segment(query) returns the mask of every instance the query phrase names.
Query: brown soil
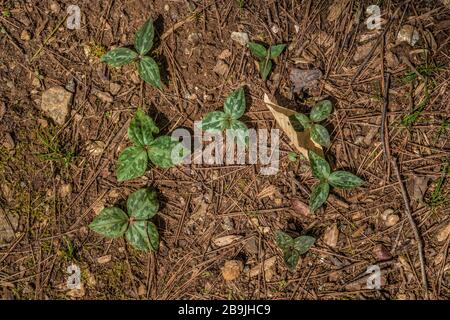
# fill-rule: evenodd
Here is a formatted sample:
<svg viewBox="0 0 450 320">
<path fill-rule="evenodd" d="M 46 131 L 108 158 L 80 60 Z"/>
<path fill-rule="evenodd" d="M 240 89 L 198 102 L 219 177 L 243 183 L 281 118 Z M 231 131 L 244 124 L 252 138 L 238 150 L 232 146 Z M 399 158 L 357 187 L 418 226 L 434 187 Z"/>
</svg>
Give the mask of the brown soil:
<svg viewBox="0 0 450 320">
<path fill-rule="evenodd" d="M 142 1 L 76 1 L 82 12 L 81 30 L 68 30 L 64 24 L 65 8 L 74 1 L 49 0 L 5 1 L 0 1 L 0 139 L 0 226 L 14 230 L 9 239 L 0 238 L 0 297 L 7 299 L 446 299 L 450 297 L 449 235 L 441 230 L 449 226 L 449 185 L 447 174 L 450 157 L 448 128 L 449 106 L 449 14 L 448 1 L 379 1 L 386 33 L 367 30 L 364 20 L 365 8 L 371 4 L 358 1 L 273 1 L 245 0 L 241 9 L 236 1 Z M 119 152 L 130 143 L 126 136 L 127 123 L 140 105 L 153 117 L 166 134 L 178 127 L 190 128 L 208 112 L 222 108 L 224 98 L 235 88 L 245 85 L 248 103 L 245 121 L 252 128 L 276 128 L 275 121 L 261 99 L 266 92 L 288 108 L 307 111 L 312 102 L 328 97 L 334 101 L 333 115 L 326 124 L 331 133 L 332 145 L 326 152 L 333 169 L 344 168 L 366 179 L 366 186 L 350 191 L 334 190 L 325 207 L 313 214 L 301 214 L 292 203 L 299 200 L 307 204 L 311 188 L 316 184 L 307 161 L 289 162 L 287 153 L 294 151 L 286 136 L 281 137 L 280 170 L 276 176 L 259 176 L 259 165 L 210 166 L 204 165 L 180 166 L 166 170 L 150 168 L 144 177 L 120 184 L 115 178 L 115 165 Z M 89 230 L 87 226 L 102 206 L 123 205 L 129 193 L 144 185 L 156 188 L 162 205 L 156 221 L 161 237 L 160 251 L 146 254 L 136 251 L 123 240 L 108 240 Z M 142 83 L 131 67 L 110 70 L 97 56 L 114 46 L 132 46 L 135 32 L 149 16 L 154 19 L 158 38 L 152 54 L 159 63 L 165 84 L 162 92 Z M 285 43 L 290 46 L 276 61 L 268 82 L 262 81 L 250 52 L 229 37 L 234 30 L 248 33 L 250 39 L 270 44 Z M 40 110 L 41 95 L 47 88 L 76 84 L 70 117 L 62 127 L 55 124 Z M 274 238 L 275 230 L 285 230 L 293 235 L 308 234 L 318 238 L 314 246 L 301 260 L 294 273 L 287 270 Z M 413 218 L 423 242 L 427 289 L 423 286 L 417 242 L 405 211 L 405 203 L 391 159 L 397 158 L 402 181 L 408 193 Z M 295 95 L 289 76 L 291 68 L 320 69 L 324 74 L 317 87 Z M 416 27 L 421 40 L 413 47 L 394 46 L 398 30 L 407 23 Z M 80 266 L 84 290 L 66 290 L 67 267 L 72 264 Z M 382 269 L 382 290 L 367 289 L 365 271 L 375 263 Z M 391 73 L 385 145 L 380 133 L 384 104 L 384 73 Z M 242 260 L 243 270 L 235 280 L 225 281 L 220 271 L 228 260 Z M 228 73 L 221 77 L 213 71 L 222 50 L 231 50 Z M 388 228 L 382 215 L 390 207 L 401 220 Z M 340 234 L 334 247 L 324 237 L 335 223 Z M 213 240 L 228 235 L 240 236 L 230 244 L 219 248 Z M 424 107 L 409 127 L 401 124 L 426 100 Z M 93 140 L 106 145 L 98 156 L 89 152 Z M 121 85 L 111 102 L 103 93 L 111 94 L 111 84 Z M 412 66 L 425 75 L 411 81 Z M 266 260 L 275 264 L 261 267 Z M 441 192 L 435 190 L 442 180 Z"/>
</svg>

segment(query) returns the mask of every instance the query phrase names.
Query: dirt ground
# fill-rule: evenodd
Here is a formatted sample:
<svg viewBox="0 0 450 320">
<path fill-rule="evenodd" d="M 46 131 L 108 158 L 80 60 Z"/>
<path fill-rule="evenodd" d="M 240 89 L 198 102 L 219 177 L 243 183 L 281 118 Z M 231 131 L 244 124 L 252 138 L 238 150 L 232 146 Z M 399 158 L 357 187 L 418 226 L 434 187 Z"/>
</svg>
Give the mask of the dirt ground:
<svg viewBox="0 0 450 320">
<path fill-rule="evenodd" d="M 449 142 L 449 79 L 450 1 L 411 1 L 212 0 L 108 0 L 104 1 L 66 0 L 0 0 L 0 269 L 0 298 L 9 299 L 450 299 Z M 144 177 L 118 184 L 115 173 L 117 156 L 129 143 L 126 133 L 129 121 L 138 107 L 144 107 L 166 134 L 178 127 L 193 128 L 193 123 L 208 112 L 222 108 L 225 97 L 238 86 L 245 86 L 248 104 L 244 121 L 252 128 L 277 128 L 276 122 L 262 100 L 265 92 L 284 107 L 307 112 L 314 101 L 329 97 L 333 102 L 333 116 L 325 123 L 331 134 L 332 146 L 324 151 L 334 170 L 343 168 L 364 178 L 366 185 L 350 191 L 334 190 L 325 207 L 312 214 L 301 205 L 308 202 L 310 190 L 317 183 L 306 160 L 290 161 L 287 155 L 294 150 L 285 134 L 281 136 L 279 173 L 271 176 L 259 175 L 259 165 L 236 165 L 230 166 L 184 165 L 169 169 L 150 168 Z M 122 239 L 109 240 L 89 230 L 88 225 L 103 207 L 124 204 L 129 193 L 146 185 L 156 189 L 162 206 L 156 220 L 161 239 L 159 252 L 143 253 L 132 248 Z M 100 62 L 99 57 L 114 46 L 132 46 L 135 32 L 150 16 L 155 20 L 156 42 L 152 55 L 159 64 L 165 86 L 160 91 L 142 82 L 132 66 L 112 69 Z M 246 32 L 251 40 L 271 44 L 284 43 L 289 46 L 274 62 L 274 69 L 265 83 L 249 50 L 230 38 L 233 32 Z M 317 240 L 309 252 L 303 255 L 295 271 L 288 271 L 275 241 L 275 230 L 316 236 Z M 41 108 L 42 93 L 58 85 L 74 92 L 70 115 L 63 124 L 56 124 Z M 289 76 L 293 69 L 322 71 L 319 83 L 303 90 L 296 89 Z M 221 270 L 228 260 L 240 260 L 244 267 L 235 281 L 225 281 Z M 66 7 L 75 4 L 81 9 L 81 29 L 66 29 Z M 367 288 L 366 269 L 374 264 L 381 268 L 381 290 Z M 366 7 L 378 4 L 381 14 L 381 29 L 368 30 Z M 68 267 L 74 263 L 81 269 L 82 289 L 67 289 Z M 404 185 L 420 242 L 416 241 L 400 186 Z M 223 74 L 214 69 L 225 49 L 230 51 Z M 398 34 L 410 28 L 408 41 L 399 43 Z M 423 260 L 418 254 L 423 242 Z"/>
</svg>

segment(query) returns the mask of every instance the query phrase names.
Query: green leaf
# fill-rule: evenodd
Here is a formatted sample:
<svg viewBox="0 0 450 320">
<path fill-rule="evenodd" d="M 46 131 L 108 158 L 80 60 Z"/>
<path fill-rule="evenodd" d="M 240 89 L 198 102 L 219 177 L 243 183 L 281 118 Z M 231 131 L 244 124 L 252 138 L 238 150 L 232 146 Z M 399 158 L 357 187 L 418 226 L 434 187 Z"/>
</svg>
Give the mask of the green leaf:
<svg viewBox="0 0 450 320">
<path fill-rule="evenodd" d="M 299 131 L 301 132 L 305 130 L 306 129 L 310 128 L 311 124 L 310 119 L 305 115 L 301 113 L 297 113 L 290 116 L 289 115 L 289 120 L 295 131 Z"/>
<path fill-rule="evenodd" d="M 294 241 L 294 249 L 301 255 L 308 251 L 315 241 L 315 238 L 310 236 L 299 236 L 301 237 L 297 237 Z"/>
<path fill-rule="evenodd" d="M 273 61 L 264 59 L 265 60 L 260 61 L 259 63 L 259 67 L 260 73 L 264 81 L 266 80 L 272 68 L 272 62 Z"/>
<path fill-rule="evenodd" d="M 329 184 L 325 182 L 323 182 L 316 186 L 313 190 L 310 196 L 309 207 L 310 207 L 310 211 L 313 212 L 322 206 L 326 201 L 328 197 L 329 191 Z"/>
<path fill-rule="evenodd" d="M 292 249 L 292 248 L 294 244 L 294 239 L 290 236 L 284 232 L 278 230 L 276 233 L 276 242 L 279 247 L 284 251 L 285 250 Z"/>
<path fill-rule="evenodd" d="M 157 64 L 151 57 L 145 56 L 139 62 L 138 67 L 138 71 L 140 75 L 140 76 L 143 80 L 151 85 L 160 89 L 162 88 L 159 70 L 159 68 Z"/>
<path fill-rule="evenodd" d="M 236 138 L 237 144 L 242 145 L 247 145 L 249 140 L 249 134 L 247 126 L 241 121 L 237 120 L 233 120 L 232 119 L 230 128 L 227 130 L 231 130 L 232 132 L 231 131 L 232 136 L 236 136 Z"/>
<path fill-rule="evenodd" d="M 311 139 L 315 142 L 322 146 L 327 147 L 329 147 L 331 143 L 329 134 L 326 128 L 323 126 L 319 124 L 313 124 L 311 130 Z"/>
<path fill-rule="evenodd" d="M 150 239 L 150 243 L 153 250 L 158 250 L 159 244 L 159 234 L 157 228 L 155 224 L 149 221 L 148 224 L 147 231 L 148 229 L 148 234 Z"/>
<path fill-rule="evenodd" d="M 134 117 L 130 123 L 128 130 L 128 136 L 133 143 L 139 146 L 145 146 L 150 144 L 154 139 L 153 134 L 159 133 L 159 129 L 154 122 L 152 118 L 145 114 L 142 110 L 138 109 Z"/>
<path fill-rule="evenodd" d="M 349 172 L 343 171 L 336 171 L 330 174 L 328 181 L 334 187 L 338 188 L 349 189 L 358 187 L 364 184 L 364 180 L 363 180 L 357 176 Z"/>
<path fill-rule="evenodd" d="M 275 58 L 279 56 L 285 48 L 287 46 L 284 44 L 277 44 L 279 45 L 274 45 L 270 47 L 270 56 L 271 58 Z"/>
<path fill-rule="evenodd" d="M 288 155 L 288 160 L 292 162 L 297 162 L 298 158 L 297 153 L 293 152 L 289 152 Z"/>
<path fill-rule="evenodd" d="M 178 157 L 173 157 L 172 154 L 173 149 L 181 143 L 170 136 L 160 136 L 153 141 L 149 146 L 148 151 L 148 156 L 152 163 L 159 167 L 164 168 L 168 168 L 173 166 L 177 164 L 174 160 L 179 161 Z"/>
<path fill-rule="evenodd" d="M 111 238 L 116 238 L 122 236 L 125 232 L 127 228 L 128 224 L 128 217 L 126 213 L 120 209 L 116 207 L 112 207 L 103 209 L 94 219 L 90 224 L 89 228 L 98 233 L 104 236 Z"/>
<path fill-rule="evenodd" d="M 143 176 L 147 168 L 147 154 L 145 149 L 141 147 L 137 146 L 132 146 L 123 150 L 118 159 L 118 163 L 116 172 L 118 181 L 123 181 L 132 179 L 138 177 Z"/>
<path fill-rule="evenodd" d="M 330 167 L 328 163 L 325 159 L 318 155 L 313 151 L 309 150 L 308 155 L 312 171 L 313 176 L 317 178 L 322 181 L 328 179 L 329 176 L 331 171 Z"/>
<path fill-rule="evenodd" d="M 246 107 L 245 94 L 243 86 L 230 94 L 226 99 L 224 105 L 224 112 L 228 115 L 233 119 L 238 119 L 244 114 Z"/>
<path fill-rule="evenodd" d="M 104 62 L 113 67 L 119 67 L 127 64 L 131 62 L 138 57 L 137 53 L 130 49 L 126 48 L 117 48 L 110 51 L 101 57 L 101 61 Z"/>
<path fill-rule="evenodd" d="M 135 38 L 135 47 L 138 53 L 142 56 L 149 52 L 153 45 L 154 34 L 154 30 L 153 21 L 150 17 L 145 23 L 136 33 Z"/>
<path fill-rule="evenodd" d="M 158 203 L 156 192 L 147 188 L 143 188 L 136 191 L 129 196 L 127 202 L 127 210 L 129 215 L 134 218 L 139 219 L 149 219 L 153 217 L 158 212 L 159 206 L 159 201 Z"/>
<path fill-rule="evenodd" d="M 248 45 L 249 48 L 252 53 L 252 54 L 261 59 L 262 59 L 266 58 L 268 53 L 267 52 L 266 48 L 262 45 L 254 42 L 249 42 Z"/>
<path fill-rule="evenodd" d="M 328 100 L 324 100 L 319 102 L 312 108 L 310 115 L 310 119 L 315 122 L 319 122 L 325 120 L 330 114 L 332 109 L 332 105 L 331 101 Z"/>
<path fill-rule="evenodd" d="M 291 271 L 295 270 L 296 266 L 297 266 L 300 255 L 298 252 L 299 251 L 294 250 L 290 249 L 292 250 L 286 250 L 284 253 L 284 260 L 287 266 Z"/>
<path fill-rule="evenodd" d="M 201 123 L 201 129 L 204 131 L 222 131 L 230 125 L 229 120 L 229 118 L 224 112 L 220 111 L 215 111 L 207 114 L 204 118 Z"/>
<path fill-rule="evenodd" d="M 143 251 L 149 251 L 154 248 L 153 246 L 160 240 L 156 239 L 155 240 L 155 236 L 154 232 L 156 227 L 148 221 L 142 220 L 131 221 L 129 227 L 126 232 L 125 235 L 130 244 L 137 249 Z M 150 237 L 150 232 L 152 235 L 152 240 Z"/>
</svg>

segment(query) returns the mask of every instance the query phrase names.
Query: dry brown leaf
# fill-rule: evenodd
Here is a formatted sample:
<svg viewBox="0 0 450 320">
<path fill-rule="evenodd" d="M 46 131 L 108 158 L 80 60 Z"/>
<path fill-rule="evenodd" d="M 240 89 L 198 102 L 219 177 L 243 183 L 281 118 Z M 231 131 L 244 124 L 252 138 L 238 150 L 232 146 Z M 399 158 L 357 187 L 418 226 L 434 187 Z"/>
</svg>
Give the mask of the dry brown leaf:
<svg viewBox="0 0 450 320">
<path fill-rule="evenodd" d="M 327 18 L 327 19 L 329 22 L 333 22 L 337 20 L 340 17 L 348 3 L 351 1 L 349 0 L 336 0 L 329 8 L 329 12 Z"/>
<path fill-rule="evenodd" d="M 291 142 L 297 151 L 301 153 L 308 159 L 308 150 L 311 150 L 322 156 L 323 156 L 323 152 L 321 146 L 317 144 L 310 139 L 309 131 L 299 132 L 295 131 L 289 120 L 289 117 L 297 112 L 280 106 L 276 104 L 271 101 L 266 93 L 264 96 L 264 101 L 267 107 L 271 112 L 275 119 L 277 123 L 289 138 Z"/>
<path fill-rule="evenodd" d="M 275 195 L 278 195 L 279 193 L 278 189 L 273 185 L 268 185 L 259 192 L 257 196 L 260 200 L 261 199 L 268 197 L 271 197 Z"/>
<path fill-rule="evenodd" d="M 274 265 L 276 261 L 277 256 L 274 256 L 265 260 L 261 263 L 254 267 L 249 271 L 249 275 L 250 277 L 254 277 L 260 274 L 263 268 L 264 268 L 264 272 L 267 273 Z"/>
<path fill-rule="evenodd" d="M 227 281 L 231 281 L 234 280 L 239 277 L 243 269 L 243 265 L 242 261 L 238 260 L 228 260 L 230 261 L 226 261 L 224 265 L 221 269 L 222 274 L 223 278 Z"/>
<path fill-rule="evenodd" d="M 442 228 L 438 233 L 437 236 L 437 240 L 440 242 L 442 242 L 446 240 L 450 234 L 450 223 L 448 223 L 446 227 Z"/>
<path fill-rule="evenodd" d="M 327 228 L 324 235 L 324 241 L 329 247 L 334 248 L 337 246 L 339 235 L 339 230 L 336 223 Z"/>
<path fill-rule="evenodd" d="M 292 83 L 293 87 L 293 92 L 297 93 L 301 93 L 302 89 L 314 89 L 318 84 L 318 80 L 323 76 L 322 72 L 318 69 L 305 70 L 294 68 L 290 72 L 290 79 Z"/>
<path fill-rule="evenodd" d="M 227 235 L 229 236 L 225 236 L 218 238 L 214 239 L 213 242 L 216 246 L 221 247 L 228 245 L 242 238 L 242 236 L 236 235 Z"/>
</svg>

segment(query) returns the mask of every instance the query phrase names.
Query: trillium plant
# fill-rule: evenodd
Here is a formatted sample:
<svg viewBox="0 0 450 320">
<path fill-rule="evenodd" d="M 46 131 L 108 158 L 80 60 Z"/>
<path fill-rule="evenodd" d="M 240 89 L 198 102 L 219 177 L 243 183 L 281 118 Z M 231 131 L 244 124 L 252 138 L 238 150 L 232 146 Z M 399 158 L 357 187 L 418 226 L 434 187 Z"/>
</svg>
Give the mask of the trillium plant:
<svg viewBox="0 0 450 320">
<path fill-rule="evenodd" d="M 88 227 L 94 231 L 108 238 L 118 238 L 124 236 L 132 246 L 139 250 L 146 251 L 157 250 L 159 245 L 159 235 L 156 225 L 149 220 L 157 214 L 159 207 L 156 192 L 150 189 L 144 188 L 136 191 L 129 196 L 127 202 L 127 213 L 117 207 L 111 207 L 103 209 L 94 219 Z"/>
<path fill-rule="evenodd" d="M 155 135 L 159 133 L 159 129 L 151 118 L 142 111 L 139 108 L 134 117 L 131 121 L 128 130 L 128 137 L 133 142 L 133 146 L 128 147 L 121 152 L 118 159 L 118 163 L 116 171 L 118 181 L 122 181 L 132 179 L 138 177 L 143 176 L 150 160 L 156 167 L 167 168 L 174 166 L 180 163 L 189 152 L 181 143 L 170 136 L 164 135 L 155 138 Z"/>
<path fill-rule="evenodd" d="M 296 131 L 302 131 L 309 130 L 311 139 L 318 144 L 325 147 L 330 147 L 330 136 L 327 129 L 323 126 L 318 123 L 328 118 L 331 113 L 332 107 L 332 102 L 328 100 L 324 100 L 317 103 L 312 109 L 309 117 L 306 115 L 301 113 L 297 113 L 289 117 L 291 124 Z"/>
<path fill-rule="evenodd" d="M 300 236 L 294 239 L 289 235 L 281 231 L 276 231 L 276 242 L 279 247 L 283 252 L 284 260 L 286 264 L 291 271 L 295 270 L 300 256 L 308 251 L 315 241 L 315 238 L 310 236 Z"/>
<path fill-rule="evenodd" d="M 280 55 L 287 45 L 281 44 L 270 46 L 267 50 L 263 45 L 253 42 L 249 42 L 248 47 L 253 55 L 259 59 L 259 70 L 263 80 L 266 80 L 273 66 L 272 60 Z"/>
<path fill-rule="evenodd" d="M 101 61 L 104 62 L 113 67 L 119 67 L 135 62 L 137 65 L 138 72 L 141 78 L 146 82 L 157 88 L 162 88 L 161 84 L 159 68 L 154 59 L 146 55 L 151 49 L 153 47 L 154 33 L 153 19 L 148 19 L 145 23 L 136 33 L 134 46 L 135 50 L 123 47 L 113 49 L 101 57 Z"/>
<path fill-rule="evenodd" d="M 309 206 L 311 212 L 313 212 L 325 203 L 329 195 L 330 185 L 335 188 L 350 189 L 358 187 L 364 184 L 363 180 L 357 176 L 349 172 L 343 171 L 337 171 L 331 172 L 330 166 L 326 160 L 311 150 L 307 152 L 311 166 L 313 176 L 319 179 L 320 183 L 314 187 L 310 196 Z"/>
<path fill-rule="evenodd" d="M 201 122 L 200 127 L 203 131 L 210 132 L 221 132 L 225 130 L 232 130 L 237 139 L 237 143 L 243 145 L 248 144 L 248 129 L 245 123 L 239 120 L 244 113 L 246 108 L 245 93 L 243 87 L 241 87 L 230 94 L 226 99 L 224 103 L 224 111 L 214 111 L 207 114 Z"/>
</svg>

